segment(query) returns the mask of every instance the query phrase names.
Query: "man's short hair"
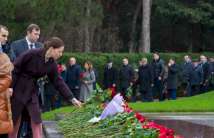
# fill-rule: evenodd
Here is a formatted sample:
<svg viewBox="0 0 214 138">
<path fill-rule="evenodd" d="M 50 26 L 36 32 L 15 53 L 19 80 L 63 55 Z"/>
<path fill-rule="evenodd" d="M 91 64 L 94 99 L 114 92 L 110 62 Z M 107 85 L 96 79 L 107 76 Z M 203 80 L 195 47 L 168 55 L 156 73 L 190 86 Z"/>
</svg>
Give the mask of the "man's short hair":
<svg viewBox="0 0 214 138">
<path fill-rule="evenodd" d="M 159 56 L 161 55 L 156 51 L 152 54 L 154 55 L 155 54 Z"/>
<path fill-rule="evenodd" d="M 27 28 L 27 32 L 32 32 L 34 30 L 39 31 L 40 29 L 40 27 L 36 24 L 30 24 Z"/>
<path fill-rule="evenodd" d="M 5 26 L 0 24 L 0 31 L 1 33 L 1 29 L 7 30 L 8 32 L 8 28 Z"/>
</svg>

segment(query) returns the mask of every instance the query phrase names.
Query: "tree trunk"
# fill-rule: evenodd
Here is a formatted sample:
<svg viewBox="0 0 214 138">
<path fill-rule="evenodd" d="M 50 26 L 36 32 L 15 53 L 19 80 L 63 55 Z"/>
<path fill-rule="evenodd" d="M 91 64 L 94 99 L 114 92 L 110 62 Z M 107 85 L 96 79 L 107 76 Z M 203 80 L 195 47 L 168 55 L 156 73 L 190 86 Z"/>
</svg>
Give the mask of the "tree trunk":
<svg viewBox="0 0 214 138">
<path fill-rule="evenodd" d="M 136 26 L 137 18 L 139 14 L 140 10 L 142 6 L 141 2 L 143 1 L 139 0 L 137 4 L 133 19 L 132 24 L 132 28 L 130 36 L 129 49 L 129 53 L 135 52 L 134 51 L 134 46 L 136 34 Z"/>
<path fill-rule="evenodd" d="M 150 52 L 150 22 L 151 8 L 151 4 L 150 0 L 142 0 L 143 7 L 142 14 L 143 12 L 142 16 L 143 14 L 142 23 L 142 29 L 141 34 L 142 40 L 140 48 L 139 47 L 139 52 L 143 52 L 148 53 Z"/>
<path fill-rule="evenodd" d="M 85 48 L 84 52 L 90 52 L 90 37 L 89 26 L 90 14 L 90 10 L 91 0 L 87 0 L 86 13 L 86 19 L 84 28 L 85 32 Z"/>
</svg>

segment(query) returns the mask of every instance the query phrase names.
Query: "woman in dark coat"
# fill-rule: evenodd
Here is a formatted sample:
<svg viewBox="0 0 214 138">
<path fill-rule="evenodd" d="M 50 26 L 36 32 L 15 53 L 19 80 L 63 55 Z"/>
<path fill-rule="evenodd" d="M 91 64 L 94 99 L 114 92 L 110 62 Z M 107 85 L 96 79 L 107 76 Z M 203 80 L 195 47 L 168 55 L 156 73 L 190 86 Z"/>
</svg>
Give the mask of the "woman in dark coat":
<svg viewBox="0 0 214 138">
<path fill-rule="evenodd" d="M 176 64 L 175 65 L 175 61 L 174 59 L 170 59 L 168 65 L 168 72 L 167 85 L 167 89 L 169 97 L 169 99 L 175 100 L 176 99 L 177 85 L 177 78 L 178 68 Z"/>
<path fill-rule="evenodd" d="M 32 50 L 26 52 L 16 59 L 14 63 L 13 82 L 12 87 L 13 85 L 13 94 L 11 100 L 12 113 L 14 125 L 14 131 L 8 136 L 11 138 L 16 138 L 18 131 L 23 110 L 26 109 L 30 116 L 31 120 L 31 124 L 33 132 L 33 138 L 42 138 L 42 124 L 41 115 L 38 98 L 38 91 L 37 80 L 43 76 L 47 75 L 49 79 L 55 87 L 62 95 L 67 101 L 73 103 L 74 105 L 81 106 L 81 103 L 73 97 L 73 95 L 58 73 L 57 69 L 57 65 L 55 61 L 56 60 L 61 57 L 64 49 L 64 42 L 60 38 L 54 37 L 46 41 L 44 45 L 44 48 Z"/>
</svg>

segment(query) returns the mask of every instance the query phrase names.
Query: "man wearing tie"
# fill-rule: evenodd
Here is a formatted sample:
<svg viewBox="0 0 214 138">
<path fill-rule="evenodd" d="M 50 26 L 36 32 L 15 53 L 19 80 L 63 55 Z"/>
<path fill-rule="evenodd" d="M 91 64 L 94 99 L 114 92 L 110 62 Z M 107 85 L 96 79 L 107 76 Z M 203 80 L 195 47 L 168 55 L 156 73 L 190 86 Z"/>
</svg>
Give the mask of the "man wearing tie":
<svg viewBox="0 0 214 138">
<path fill-rule="evenodd" d="M 38 25 L 34 24 L 30 24 L 27 28 L 26 33 L 27 31 L 26 37 L 22 39 L 14 41 L 11 45 L 12 52 L 13 56 L 13 59 L 11 60 L 14 60 L 18 57 L 23 53 L 31 49 L 40 48 L 42 47 L 42 43 L 38 42 L 38 41 L 40 34 L 40 27 Z M 29 116 L 26 110 L 23 113 L 24 117 L 22 118 L 22 122 L 19 131 L 19 137 L 25 137 L 23 138 L 31 137 L 31 130 L 29 120 L 28 121 Z"/>
<path fill-rule="evenodd" d="M 40 29 L 38 25 L 34 24 L 30 24 L 27 28 L 27 34 L 25 38 L 15 41 L 11 44 L 11 48 L 13 53 L 16 59 L 20 54 L 21 54 L 26 51 L 31 49 L 40 48 L 42 47 L 42 44 L 39 42 L 38 41 L 40 34 Z"/>
</svg>

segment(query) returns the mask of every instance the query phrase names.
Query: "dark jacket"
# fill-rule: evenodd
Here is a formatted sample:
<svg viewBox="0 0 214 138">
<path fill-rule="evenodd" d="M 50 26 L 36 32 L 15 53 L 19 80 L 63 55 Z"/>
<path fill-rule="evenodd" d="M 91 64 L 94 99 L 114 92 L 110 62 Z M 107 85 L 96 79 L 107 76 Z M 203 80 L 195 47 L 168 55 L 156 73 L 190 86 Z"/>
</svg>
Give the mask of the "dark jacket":
<svg viewBox="0 0 214 138">
<path fill-rule="evenodd" d="M 192 62 L 185 62 L 182 66 L 182 74 L 181 72 L 183 82 L 186 83 L 190 81 L 190 73 L 192 72 L 193 68 Z"/>
<path fill-rule="evenodd" d="M 120 70 L 119 73 L 119 78 L 120 88 L 127 88 L 131 85 L 130 84 L 133 80 L 134 75 L 134 71 L 132 67 L 129 65 L 125 65 L 127 66 L 123 65 Z"/>
<path fill-rule="evenodd" d="M 67 77 L 67 70 L 65 70 L 60 73 L 62 74 L 60 74 L 64 81 L 66 81 Z"/>
<path fill-rule="evenodd" d="M 154 75 L 154 78 L 163 77 L 164 73 L 164 61 L 161 59 L 160 59 L 156 61 L 154 60 L 153 59 L 152 66 L 153 71 Z"/>
<path fill-rule="evenodd" d="M 2 45 L 2 48 L 3 52 L 7 54 L 11 61 L 12 60 L 13 62 L 14 56 L 14 55 L 11 48 L 10 44 L 6 43 L 8 44 Z"/>
<path fill-rule="evenodd" d="M 152 85 L 154 80 L 154 76 L 153 73 L 152 68 L 151 66 L 147 64 L 147 65 L 144 66 L 140 66 L 138 70 L 138 78 L 137 83 L 139 84 L 141 92 L 142 91 L 149 91 L 147 90 L 151 89 L 151 85 Z"/>
<path fill-rule="evenodd" d="M 12 43 L 11 44 L 11 48 L 14 58 L 16 58 L 21 54 L 26 51 L 30 49 L 29 48 L 26 38 L 25 38 L 23 39 L 22 39 L 15 41 Z M 35 48 L 41 48 L 42 46 L 43 45 L 39 42 L 36 42 L 35 44 Z"/>
<path fill-rule="evenodd" d="M 66 78 L 66 82 L 71 90 L 72 89 L 80 88 L 80 79 L 81 67 L 79 65 L 75 64 L 76 65 L 69 66 L 67 69 Z"/>
<path fill-rule="evenodd" d="M 214 62 L 210 62 L 209 64 L 211 65 L 209 65 L 210 69 L 210 73 L 214 73 Z"/>
<path fill-rule="evenodd" d="M 210 68 L 208 62 L 204 63 L 201 63 L 201 64 L 203 71 L 203 83 L 207 83 L 209 79 L 210 73 Z"/>
<path fill-rule="evenodd" d="M 193 69 L 190 74 L 190 84 L 191 86 L 196 85 L 201 85 L 199 84 L 203 83 L 203 70 L 201 66 L 199 65 L 195 67 L 193 67 Z"/>
<path fill-rule="evenodd" d="M 38 93 L 38 89 L 37 80 L 42 77 L 46 75 L 47 75 L 50 81 L 53 85 L 62 95 L 67 101 L 70 101 L 73 97 L 73 95 L 67 86 L 64 82 L 62 78 L 58 73 L 57 66 L 56 62 L 52 58 L 47 62 L 45 62 L 45 53 L 44 49 L 33 49 L 35 50 L 30 50 L 26 52 L 25 52 L 16 59 L 14 63 L 13 80 L 12 84 L 13 88 L 13 94 L 11 98 L 11 104 L 13 115 L 13 121 L 16 122 L 20 116 L 24 107 L 26 107 L 28 111 L 31 116 L 31 118 L 34 122 L 41 123 L 41 114 L 33 114 L 35 113 L 39 113 L 40 111 L 39 106 Z"/>
<path fill-rule="evenodd" d="M 177 89 L 177 80 L 178 66 L 175 64 L 173 65 L 169 67 L 168 66 L 168 70 L 167 85 L 167 89 Z"/>
<path fill-rule="evenodd" d="M 110 87 L 112 87 L 113 84 L 116 84 L 117 80 L 117 72 L 116 68 L 112 67 L 110 69 L 106 66 L 104 70 L 104 77 L 103 82 L 105 90 L 106 89 Z"/>
</svg>

